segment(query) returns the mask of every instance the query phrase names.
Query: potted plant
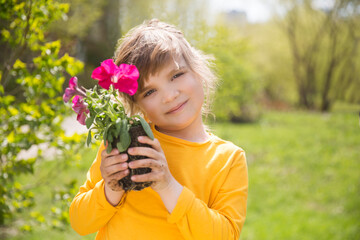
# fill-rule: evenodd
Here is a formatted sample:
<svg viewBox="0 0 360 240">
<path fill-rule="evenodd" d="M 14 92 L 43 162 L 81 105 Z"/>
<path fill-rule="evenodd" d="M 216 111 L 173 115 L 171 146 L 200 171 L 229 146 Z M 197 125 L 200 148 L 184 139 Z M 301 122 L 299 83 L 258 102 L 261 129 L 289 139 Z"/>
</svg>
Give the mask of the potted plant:
<svg viewBox="0 0 360 240">
<path fill-rule="evenodd" d="M 149 145 L 137 142 L 138 136 L 149 136 L 152 140 L 154 137 L 150 127 L 146 121 L 139 115 L 129 116 L 119 98 L 118 92 L 123 92 L 132 96 L 136 93 L 138 86 L 138 81 L 139 73 L 135 65 L 122 64 L 117 66 L 112 59 L 107 59 L 101 63 L 99 67 L 94 70 L 91 77 L 98 81 L 99 89 L 96 84 L 92 90 L 86 89 L 78 84 L 76 77 L 72 77 L 69 82 L 69 87 L 65 89 L 63 98 L 66 103 L 72 99 L 72 108 L 77 114 L 77 120 L 88 128 L 87 146 L 91 143 L 93 132 L 95 140 L 103 140 L 107 146 L 106 150 L 109 154 L 113 148 L 117 148 L 121 153 L 125 153 L 129 147 L 134 147 L 141 146 L 150 147 Z M 117 183 L 126 191 L 135 190 L 140 190 L 151 185 L 151 182 L 144 182 L 140 183 L 131 181 L 131 176 L 150 172 L 151 168 L 141 168 L 137 169 L 130 169 L 130 174 Z M 144 156 L 138 156 L 128 155 L 128 162 L 144 158 Z"/>
</svg>

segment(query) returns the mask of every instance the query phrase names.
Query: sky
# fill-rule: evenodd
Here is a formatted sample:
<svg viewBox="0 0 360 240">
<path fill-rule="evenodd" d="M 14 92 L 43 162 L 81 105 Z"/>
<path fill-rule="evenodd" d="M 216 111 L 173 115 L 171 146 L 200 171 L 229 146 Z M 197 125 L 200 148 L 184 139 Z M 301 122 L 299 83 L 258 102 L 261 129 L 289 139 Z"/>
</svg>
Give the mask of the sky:
<svg viewBox="0 0 360 240">
<path fill-rule="evenodd" d="M 270 19 L 272 15 L 275 11 L 281 12 L 281 7 L 279 8 L 278 0 L 209 0 L 210 4 L 210 9 L 213 13 L 220 12 L 225 12 L 233 10 L 243 11 L 246 13 L 248 21 L 253 23 L 258 22 L 264 22 Z M 328 9 L 333 7 L 335 0 L 313 0 L 312 3 L 314 8 L 321 9 Z"/>
<path fill-rule="evenodd" d="M 265 22 L 271 17 L 272 13 L 272 9 L 269 3 L 272 1 L 266 0 L 210 0 L 210 10 L 213 12 L 218 12 L 235 10 L 242 11 L 246 12 L 247 16 L 247 20 L 250 22 Z"/>
</svg>

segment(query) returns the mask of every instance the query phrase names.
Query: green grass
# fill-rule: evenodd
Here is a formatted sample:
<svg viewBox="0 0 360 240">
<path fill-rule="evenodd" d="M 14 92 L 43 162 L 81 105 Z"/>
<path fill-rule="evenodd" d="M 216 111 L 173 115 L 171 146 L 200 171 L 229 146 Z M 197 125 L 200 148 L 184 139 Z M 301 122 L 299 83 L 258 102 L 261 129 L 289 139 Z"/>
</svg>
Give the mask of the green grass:
<svg viewBox="0 0 360 240">
<path fill-rule="evenodd" d="M 303 112 L 277 113 L 269 113 L 257 124 L 239 125 L 223 124 L 215 126 L 216 132 L 220 137 L 229 139 L 243 148 L 247 153 L 249 172 L 249 192 L 247 217 L 241 237 L 242 240 L 263 239 L 273 240 L 284 239 L 355 239 L 360 239 L 360 134 L 359 117 L 357 112 L 339 111 L 327 114 Z"/>
<path fill-rule="evenodd" d="M 97 149 L 85 147 L 80 153 L 74 153 L 74 159 L 70 161 L 70 165 L 66 165 L 63 161 L 54 160 L 42 163 L 41 165 L 36 168 L 34 175 L 21 176 L 20 182 L 25 183 L 29 183 L 34 186 L 33 189 L 36 201 L 36 206 L 33 210 L 41 213 L 45 216 L 51 216 L 51 208 L 54 206 L 60 207 L 58 203 L 54 201 L 53 192 L 59 190 L 64 190 L 64 185 L 70 183 L 74 178 L 77 182 L 77 189 L 83 184 L 86 179 L 86 174 L 96 155 Z M 93 234 L 83 237 L 79 235 L 68 225 L 64 225 L 62 229 L 57 229 L 50 227 L 52 224 L 49 222 L 34 225 L 37 226 L 33 228 L 31 232 L 23 232 L 19 231 L 15 234 L 14 232 L 10 235 L 15 235 L 6 239 L 13 240 L 38 240 L 42 239 L 61 240 L 86 240 L 95 239 L 95 234 Z M 29 217 L 29 213 L 22 213 L 16 223 L 18 225 L 28 224 L 30 221 L 34 222 L 34 220 Z M 75 159 L 81 157 L 80 161 Z"/>
<path fill-rule="evenodd" d="M 323 239 L 340 240 L 360 239 L 360 130 L 358 113 L 352 109 L 338 110 L 327 114 L 307 112 L 267 112 L 258 123 L 237 125 L 226 123 L 219 123 L 211 127 L 218 136 L 232 141 L 246 151 L 249 171 L 249 192 L 247 217 L 240 240 L 286 240 L 290 239 L 303 240 Z M 50 198 L 46 193 L 58 183 L 72 176 L 77 176 L 81 184 L 84 180 L 85 174 L 93 159 L 95 151 L 87 151 L 79 166 L 59 174 L 58 179 L 36 190 L 40 197 L 37 201 L 41 211 L 46 211 L 50 206 Z M 61 232 L 40 227 L 29 234 L 19 235 L 9 239 L 13 240 L 34 239 L 65 239 L 94 239 L 94 235 L 83 237 L 78 236 L 70 227 Z"/>
</svg>

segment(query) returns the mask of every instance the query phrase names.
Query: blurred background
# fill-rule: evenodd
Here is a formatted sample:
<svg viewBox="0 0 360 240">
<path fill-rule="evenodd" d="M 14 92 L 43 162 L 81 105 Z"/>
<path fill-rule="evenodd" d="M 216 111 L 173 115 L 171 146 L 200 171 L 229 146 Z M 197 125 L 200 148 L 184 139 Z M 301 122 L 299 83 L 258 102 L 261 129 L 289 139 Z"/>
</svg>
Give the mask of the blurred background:
<svg viewBox="0 0 360 240">
<path fill-rule="evenodd" d="M 0 239 L 94 239 L 94 234 L 82 238 L 69 227 L 68 208 L 96 154 L 98 143 L 85 148 L 86 128 L 75 121 L 70 105 L 63 104 L 62 95 L 71 76 L 78 76 L 80 84 L 88 88 L 97 83 L 90 78 L 92 70 L 104 59 L 112 58 L 119 38 L 130 29 L 146 20 L 157 18 L 177 26 L 193 46 L 215 57 L 215 70 L 220 79 L 213 107 L 214 117 L 207 118 L 207 123 L 215 134 L 233 142 L 246 150 L 249 170 L 249 196 L 247 217 L 240 239 L 355 239 L 360 239 L 360 128 L 359 124 L 360 96 L 360 2 L 356 0 L 126 0 L 74 0 L 70 1 L 42 0 L 1 0 L 0 5 L 0 155 Z"/>
</svg>

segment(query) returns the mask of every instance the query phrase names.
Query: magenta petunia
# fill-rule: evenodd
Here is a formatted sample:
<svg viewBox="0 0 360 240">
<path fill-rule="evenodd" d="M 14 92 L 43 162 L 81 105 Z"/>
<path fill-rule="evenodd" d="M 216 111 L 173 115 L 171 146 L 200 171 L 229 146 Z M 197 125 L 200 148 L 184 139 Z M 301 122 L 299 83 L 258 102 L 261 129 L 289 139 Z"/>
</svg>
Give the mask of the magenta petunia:
<svg viewBox="0 0 360 240">
<path fill-rule="evenodd" d="M 133 95 L 135 94 L 138 88 L 138 84 L 137 79 L 139 78 L 139 74 L 138 70 L 135 65 L 122 64 L 119 66 L 119 70 L 116 75 L 116 79 L 113 79 L 114 83 L 113 84 L 115 89 L 117 89 L 122 92 L 126 93 L 132 96 Z"/>
<path fill-rule="evenodd" d="M 91 76 L 94 79 L 98 80 L 101 87 L 108 90 L 111 84 L 114 88 L 122 92 L 126 93 L 130 95 L 134 95 L 138 88 L 138 84 L 137 80 L 139 77 L 139 73 L 135 65 L 122 64 L 119 66 L 115 65 L 114 61 L 111 59 L 107 59 L 101 63 L 100 67 L 96 68 L 93 72 Z"/>
<path fill-rule="evenodd" d="M 71 98 L 77 94 L 77 92 L 76 88 L 78 87 L 77 82 L 77 77 L 72 77 L 69 82 L 69 87 L 65 89 L 65 94 L 64 92 L 63 98 L 64 102 L 66 102 L 67 103 Z"/>
<path fill-rule="evenodd" d="M 72 102 L 73 104 L 72 109 L 78 114 L 77 116 L 77 120 L 83 125 L 85 125 L 85 121 L 86 117 L 89 112 L 85 103 L 84 102 L 82 97 L 77 95 L 73 98 Z"/>
</svg>

